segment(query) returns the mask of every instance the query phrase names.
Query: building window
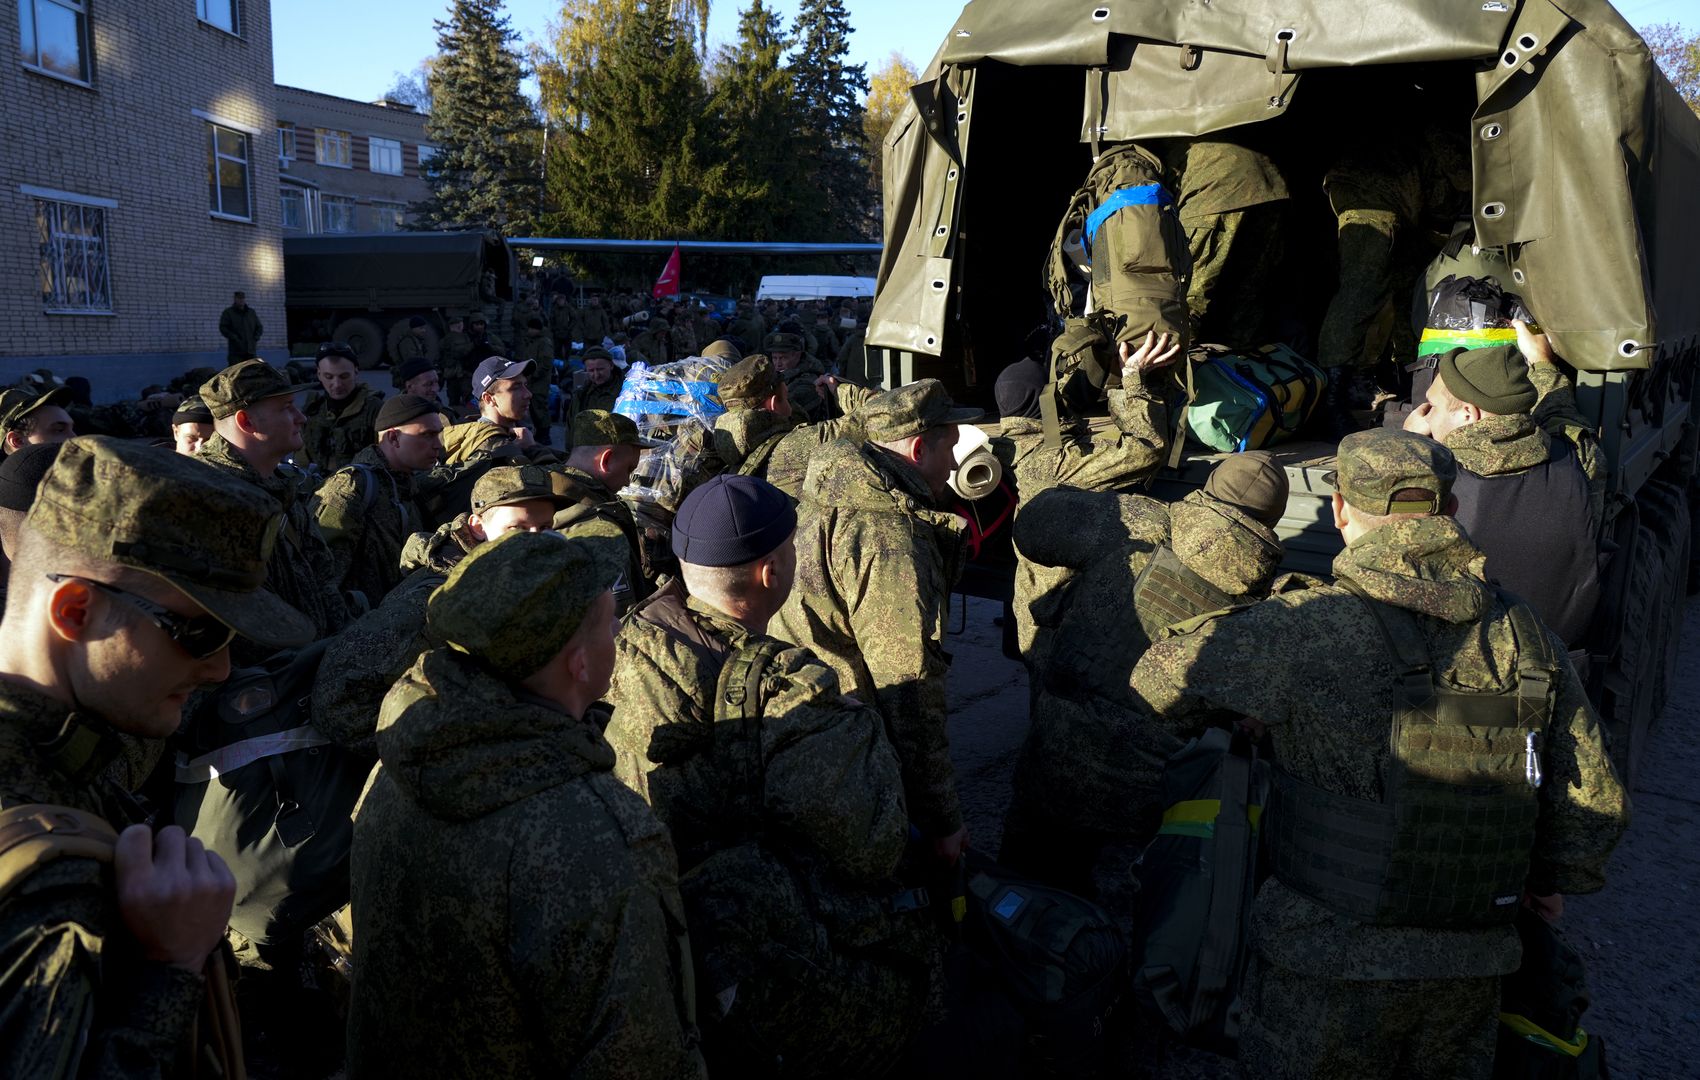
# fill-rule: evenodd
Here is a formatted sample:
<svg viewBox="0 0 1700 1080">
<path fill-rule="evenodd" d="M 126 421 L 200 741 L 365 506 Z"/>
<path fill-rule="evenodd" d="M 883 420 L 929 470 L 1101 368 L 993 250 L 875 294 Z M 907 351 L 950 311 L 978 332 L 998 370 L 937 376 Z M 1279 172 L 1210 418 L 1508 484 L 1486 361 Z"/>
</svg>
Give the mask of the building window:
<svg viewBox="0 0 1700 1080">
<path fill-rule="evenodd" d="M 373 202 L 371 207 L 374 232 L 401 232 L 406 212 L 406 205 L 393 203 Z"/>
<path fill-rule="evenodd" d="M 287 168 L 289 163 L 295 159 L 295 125 L 291 123 L 278 122 L 277 128 L 280 168 Z"/>
<path fill-rule="evenodd" d="M 197 0 L 197 16 L 201 21 L 234 35 L 239 32 L 238 9 L 240 0 Z"/>
<path fill-rule="evenodd" d="M 346 168 L 351 168 L 352 137 L 349 132 L 318 128 L 315 132 L 315 154 L 317 162 L 322 165 Z"/>
<path fill-rule="evenodd" d="M 321 217 L 321 233 L 345 233 L 355 231 L 355 200 L 351 197 L 322 195 L 320 199 Z"/>
<path fill-rule="evenodd" d="M 21 23 L 21 51 L 26 65 L 39 71 L 82 83 L 90 82 L 86 4 L 80 0 L 19 0 Z"/>
<path fill-rule="evenodd" d="M 292 230 L 308 230 L 310 225 L 307 215 L 307 206 L 305 192 L 299 188 L 285 186 L 280 189 L 280 203 L 282 228 Z"/>
<path fill-rule="evenodd" d="M 369 140 L 369 167 L 371 172 L 392 175 L 403 175 L 401 144 L 399 141 L 373 137 Z"/>
<path fill-rule="evenodd" d="M 419 165 L 422 171 L 428 162 L 434 159 L 439 152 L 437 147 L 424 144 L 420 144 L 417 149 Z"/>
<path fill-rule="evenodd" d="M 40 247 L 40 274 L 44 309 L 50 313 L 112 313 L 112 305 L 106 248 L 104 208 L 75 203 L 36 199 L 36 214 Z"/>
<path fill-rule="evenodd" d="M 251 221 L 249 173 L 249 135 L 215 124 L 209 124 L 209 151 L 208 166 L 209 188 L 209 210 L 217 215 Z"/>
</svg>

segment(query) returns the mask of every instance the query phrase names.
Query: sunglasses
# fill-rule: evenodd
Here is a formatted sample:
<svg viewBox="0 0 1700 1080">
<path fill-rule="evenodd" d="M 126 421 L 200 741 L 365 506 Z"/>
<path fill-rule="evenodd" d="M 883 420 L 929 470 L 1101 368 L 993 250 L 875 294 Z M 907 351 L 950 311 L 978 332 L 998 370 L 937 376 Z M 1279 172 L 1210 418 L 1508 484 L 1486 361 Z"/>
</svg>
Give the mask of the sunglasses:
<svg viewBox="0 0 1700 1080">
<path fill-rule="evenodd" d="M 184 616 L 134 594 L 107 584 L 71 575 L 48 573 L 45 577 L 52 582 L 80 581 L 108 595 L 126 602 L 147 616 L 193 659 L 202 660 L 209 658 L 228 646 L 236 635 L 234 631 L 212 616 Z"/>
<path fill-rule="evenodd" d="M 357 360 L 354 350 L 350 345 L 338 342 L 328 342 L 320 345 L 317 350 L 316 358 L 322 358 L 333 355 L 353 360 Z"/>
</svg>

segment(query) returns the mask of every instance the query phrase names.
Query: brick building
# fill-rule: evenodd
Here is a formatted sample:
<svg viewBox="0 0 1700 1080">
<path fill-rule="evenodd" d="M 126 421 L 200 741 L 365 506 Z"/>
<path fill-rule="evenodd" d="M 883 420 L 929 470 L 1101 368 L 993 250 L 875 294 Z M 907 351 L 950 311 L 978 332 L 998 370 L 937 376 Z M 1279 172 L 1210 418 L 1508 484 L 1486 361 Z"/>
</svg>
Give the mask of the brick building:
<svg viewBox="0 0 1700 1080">
<path fill-rule="evenodd" d="M 283 229 L 307 232 L 388 232 L 400 229 L 409 205 L 425 197 L 429 191 L 419 172 L 421 151 L 428 157 L 431 149 L 425 142 L 425 117 L 411 106 L 394 101 L 367 103 L 280 85 L 276 89 L 279 198 Z"/>
<path fill-rule="evenodd" d="M 261 353 L 273 359 L 284 356 L 284 296 L 270 8 L 266 0 L 142 0 L 124 4 L 71 0 L 21 0 L 0 5 L 0 40 L 13 49 L 0 66 L 0 347 L 0 384 L 38 366 L 92 378 L 97 399 L 114 400 L 201 363 L 222 364 L 226 352 L 216 324 L 234 289 L 243 289 L 265 325 Z"/>
</svg>

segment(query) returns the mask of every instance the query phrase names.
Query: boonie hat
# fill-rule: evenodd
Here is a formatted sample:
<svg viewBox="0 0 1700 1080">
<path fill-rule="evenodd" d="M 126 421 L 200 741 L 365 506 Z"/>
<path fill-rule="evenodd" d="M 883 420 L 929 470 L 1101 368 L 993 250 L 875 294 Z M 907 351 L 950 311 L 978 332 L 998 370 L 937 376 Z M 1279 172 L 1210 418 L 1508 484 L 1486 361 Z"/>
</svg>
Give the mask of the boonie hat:
<svg viewBox="0 0 1700 1080">
<path fill-rule="evenodd" d="M 215 419 L 224 419 L 262 400 L 275 397 L 291 396 L 313 388 L 311 383 L 293 384 L 273 366 L 261 359 L 248 359 L 226 368 L 202 385 L 199 394 Z"/>
<path fill-rule="evenodd" d="M 660 446 L 662 442 L 641 436 L 634 420 L 625 415 L 598 409 L 587 409 L 580 412 L 574 419 L 572 427 L 572 438 L 574 447 L 624 445 L 648 448 Z"/>
<path fill-rule="evenodd" d="M 981 410 L 956 406 L 942 383 L 936 379 L 924 379 L 881 393 L 867 400 L 860 408 L 866 439 L 872 442 L 889 442 L 921 434 L 934 427 L 970 422 L 980 419 L 983 414 Z"/>
<path fill-rule="evenodd" d="M 306 616 L 264 588 L 268 564 L 285 522 L 277 501 L 261 489 L 189 457 L 137 442 L 90 436 L 67 441 L 40 486 L 26 522 L 31 529 L 64 548 L 90 558 L 143 571 L 167 581 L 232 630 L 258 644 L 273 648 L 298 646 L 311 640 L 315 629 Z"/>
<path fill-rule="evenodd" d="M 1538 394 L 1528 372 L 1528 366 L 1519 350 L 1513 346 L 1495 346 L 1481 349 L 1455 348 L 1441 356 L 1439 374 L 1445 388 L 1455 398 L 1497 415 L 1515 415 L 1529 412 L 1537 402 Z"/>
<path fill-rule="evenodd" d="M 769 357 L 761 353 L 755 353 L 737 362 L 722 373 L 718 382 L 717 394 L 723 403 L 740 403 L 761 401 L 777 393 L 783 382 Z"/>
<path fill-rule="evenodd" d="M 0 461 L 0 507 L 20 512 L 28 512 L 42 480 L 51 468 L 63 443 L 28 444 Z"/>
<path fill-rule="evenodd" d="M 431 630 L 456 649 L 476 659 L 499 677 L 516 681 L 533 674 L 554 658 L 575 634 L 596 600 L 613 586 L 627 565 L 625 541 L 610 536 L 576 535 L 570 538 L 551 531 L 534 533 L 515 532 L 474 548 L 452 571 L 428 601 L 427 618 Z"/>
<path fill-rule="evenodd" d="M 547 499 L 562 507 L 573 501 L 568 480 L 563 474 L 537 465 L 527 464 L 515 466 L 498 466 L 489 469 L 475 484 L 471 496 L 471 511 L 480 512 L 499 506 L 510 505 L 540 499 Z"/>
<path fill-rule="evenodd" d="M 1361 511 L 1378 516 L 1397 514 L 1440 514 L 1446 503 L 1457 474 L 1457 463 L 1451 451 L 1434 440 L 1412 432 L 1393 429 L 1374 429 L 1347 435 L 1339 444 L 1337 469 L 1325 476 L 1349 504 Z M 1396 493 L 1408 490 L 1425 492 L 1427 497 L 1394 500 Z"/>
<path fill-rule="evenodd" d="M 488 390 L 495 381 L 523 378 L 533 363 L 529 360 L 514 361 L 498 356 L 490 356 L 481 362 L 476 369 L 473 378 L 473 391 L 480 395 Z"/>
<path fill-rule="evenodd" d="M 1253 451 L 1233 455 L 1219 464 L 1213 469 L 1204 486 L 1204 492 L 1218 501 L 1234 507 L 1272 528 L 1279 522 L 1285 509 L 1290 487 L 1286 470 L 1267 452 Z"/>
<path fill-rule="evenodd" d="M 760 559 L 779 547 L 796 530 L 797 516 L 793 500 L 770 482 L 753 476 L 722 474 L 693 489 L 683 501 L 675 517 L 671 533 L 671 549 L 682 562 L 709 567 L 740 566 Z"/>
</svg>

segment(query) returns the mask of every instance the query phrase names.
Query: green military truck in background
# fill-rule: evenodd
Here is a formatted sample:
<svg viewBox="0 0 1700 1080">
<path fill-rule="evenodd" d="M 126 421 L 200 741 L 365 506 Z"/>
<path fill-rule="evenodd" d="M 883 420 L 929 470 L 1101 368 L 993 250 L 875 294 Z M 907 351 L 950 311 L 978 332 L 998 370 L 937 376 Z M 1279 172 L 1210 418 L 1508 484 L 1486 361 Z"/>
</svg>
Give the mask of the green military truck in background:
<svg viewBox="0 0 1700 1080">
<path fill-rule="evenodd" d="M 1092 162 L 1092 144 L 1196 137 L 1249 126 L 1288 176 L 1294 220 L 1282 282 L 1297 318 L 1313 328 L 1335 287 L 1334 222 L 1321 191 L 1321 173 L 1342 148 L 1435 122 L 1469 132 L 1476 244 L 1503 249 L 1511 281 L 1574 373 L 1580 406 L 1595 424 L 1609 463 L 1613 517 L 1606 531 L 1602 598 L 1587 651 L 1586 677 L 1621 768 L 1632 783 L 1646 730 L 1662 709 L 1676 655 L 1685 596 L 1695 578 L 1695 376 L 1700 347 L 1700 122 L 1659 71 L 1640 35 L 1604 0 L 1250 0 L 1193 2 L 974 0 L 963 11 L 884 141 L 884 251 L 867 339 L 869 370 L 891 385 L 938 376 L 958 395 L 989 405 L 992 382 L 1049 316 L 1041 270 L 1059 219 Z M 1293 489 L 1282 528 L 1290 569 L 1325 574 L 1340 544 L 1328 506 L 1333 445 L 1307 441 L 1279 446 Z M 1201 483 L 1213 460 L 1197 454 L 1154 484 L 1157 494 L 1176 495 Z M 1428 113 L 1418 119 L 1383 107 L 1389 79 L 1420 86 Z"/>
<path fill-rule="evenodd" d="M 286 237 L 283 241 L 288 338 L 292 355 L 311 355 L 321 342 L 342 341 L 353 347 L 362 369 L 376 368 L 395 359 L 395 340 L 408 331 L 410 318 L 418 315 L 426 320 L 426 356 L 435 361 L 449 312 L 485 310 L 495 330 L 497 310 L 506 311 L 513 301 L 519 277 L 515 256 L 505 240 L 493 231 L 302 235 Z"/>
</svg>

